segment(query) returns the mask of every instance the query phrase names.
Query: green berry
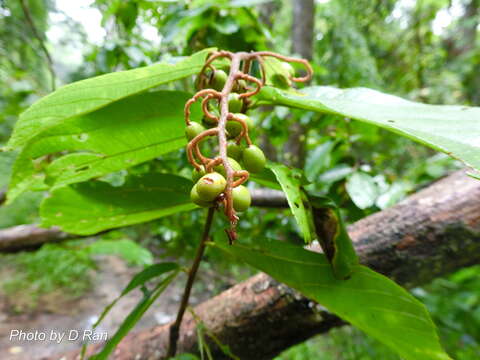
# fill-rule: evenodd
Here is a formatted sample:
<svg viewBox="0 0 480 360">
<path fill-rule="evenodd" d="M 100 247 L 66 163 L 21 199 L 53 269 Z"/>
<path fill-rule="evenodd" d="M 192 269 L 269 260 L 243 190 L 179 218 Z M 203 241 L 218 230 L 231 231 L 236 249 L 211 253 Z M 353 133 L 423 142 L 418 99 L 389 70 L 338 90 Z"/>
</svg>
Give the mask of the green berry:
<svg viewBox="0 0 480 360">
<path fill-rule="evenodd" d="M 186 136 L 189 141 L 196 137 L 197 136 L 204 131 L 205 131 L 205 128 L 200 124 L 196 122 L 192 121 L 191 121 L 189 125 L 186 128 L 185 132 Z"/>
<path fill-rule="evenodd" d="M 237 113 L 240 112 L 243 106 L 243 100 L 241 99 L 239 94 L 235 93 L 230 93 L 228 98 L 228 102 L 229 112 L 233 113 Z"/>
<path fill-rule="evenodd" d="M 242 124 L 240 122 L 232 120 L 228 120 L 226 125 L 226 129 L 228 133 L 228 137 L 230 138 L 234 138 L 238 136 L 241 132 L 243 128 Z"/>
<path fill-rule="evenodd" d="M 206 128 L 212 128 L 216 126 L 217 124 L 218 123 L 213 120 L 204 116 L 202 120 L 202 125 Z"/>
<path fill-rule="evenodd" d="M 204 200 L 199 196 L 197 189 L 197 184 L 196 184 L 192 187 L 191 191 L 190 196 L 192 202 L 197 205 L 201 207 L 209 207 L 213 205 L 212 203 Z"/>
<path fill-rule="evenodd" d="M 204 116 L 203 119 L 203 123 L 205 127 L 210 128 L 217 126 L 217 121 L 209 118 L 206 116 Z M 209 111 L 211 115 L 216 116 L 218 119 L 220 116 L 220 114 L 218 110 L 218 105 L 216 106 L 210 103 L 208 106 L 208 111 Z"/>
<path fill-rule="evenodd" d="M 233 85 L 233 91 L 241 93 L 244 92 L 247 87 L 247 83 L 245 80 L 241 79 L 236 81 L 235 82 Z"/>
<path fill-rule="evenodd" d="M 204 175 L 198 181 L 196 185 L 197 192 L 201 200 L 206 201 L 212 201 L 225 190 L 226 182 L 225 177 L 220 174 L 215 172 Z"/>
<path fill-rule="evenodd" d="M 218 91 L 222 91 L 228 77 L 228 75 L 222 70 L 215 70 L 212 77 L 211 82 L 211 87 L 216 90 Z"/>
<path fill-rule="evenodd" d="M 234 91 L 239 92 L 244 92 L 246 90 L 247 86 L 247 82 L 245 80 L 241 79 L 240 80 L 236 80 L 238 81 L 234 84 Z"/>
<path fill-rule="evenodd" d="M 202 165 L 200 170 L 197 170 L 195 167 L 192 171 L 192 181 L 195 183 L 203 176 L 207 173 L 206 172 L 204 166 Z"/>
<path fill-rule="evenodd" d="M 238 161 L 239 160 L 241 159 L 242 153 L 242 148 L 241 146 L 234 143 L 229 143 L 227 147 L 227 153 L 229 157 L 234 159 Z"/>
<path fill-rule="evenodd" d="M 265 166 L 266 162 L 265 156 L 262 150 L 258 147 L 254 145 L 250 145 L 245 149 L 243 150 L 242 157 L 244 166 L 246 170 L 252 173 L 258 173 L 262 171 Z"/>
<path fill-rule="evenodd" d="M 235 117 L 240 119 L 246 122 L 247 126 L 249 131 L 252 131 L 254 127 L 254 124 L 252 119 L 248 116 L 242 113 L 235 113 L 234 116 Z"/>
<path fill-rule="evenodd" d="M 242 212 L 248 209 L 251 203 L 251 196 L 249 191 L 245 186 L 241 185 L 238 186 L 232 189 L 233 205 L 234 209 L 239 212 Z"/>
<path fill-rule="evenodd" d="M 228 160 L 230 165 L 234 171 L 238 171 L 242 170 L 242 168 L 240 164 L 234 159 L 230 157 L 228 157 Z M 223 164 L 221 164 L 214 167 L 215 172 L 216 171 L 225 177 L 226 177 L 226 172 L 224 167 Z"/>
</svg>

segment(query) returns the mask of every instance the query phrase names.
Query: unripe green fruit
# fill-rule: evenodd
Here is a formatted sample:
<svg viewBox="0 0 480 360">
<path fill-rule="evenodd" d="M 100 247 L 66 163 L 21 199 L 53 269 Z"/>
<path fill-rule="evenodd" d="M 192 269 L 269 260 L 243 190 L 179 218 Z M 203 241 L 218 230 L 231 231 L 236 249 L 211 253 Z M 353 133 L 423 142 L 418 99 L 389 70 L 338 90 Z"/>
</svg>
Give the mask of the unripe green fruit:
<svg viewBox="0 0 480 360">
<path fill-rule="evenodd" d="M 234 159 L 230 157 L 228 157 L 228 161 L 230 165 L 234 171 L 238 171 L 242 170 L 242 168 L 240 164 Z M 225 177 L 226 177 L 226 171 L 223 165 L 224 164 L 221 164 L 214 167 L 214 170 L 219 173 Z"/>
<path fill-rule="evenodd" d="M 204 116 L 203 119 L 203 123 L 205 127 L 210 128 L 217 126 L 217 121 L 209 118 L 210 117 Z M 220 114 L 218 110 L 218 105 L 216 106 L 212 104 L 209 104 L 208 107 L 208 111 L 209 111 L 211 115 L 216 116 L 218 119 L 220 116 Z"/>
<path fill-rule="evenodd" d="M 220 173 L 215 172 L 204 175 L 198 181 L 196 185 L 196 189 L 199 196 L 202 201 L 213 201 L 218 195 L 224 191 L 226 185 L 226 181 L 224 177 Z"/>
<path fill-rule="evenodd" d="M 195 184 L 192 188 L 190 194 L 190 198 L 193 203 L 201 207 L 209 207 L 213 205 L 212 203 L 204 200 L 199 196 L 197 189 L 197 184 Z"/>
<path fill-rule="evenodd" d="M 236 93 L 230 93 L 228 98 L 228 102 L 229 112 L 234 113 L 240 112 L 243 106 L 243 102 L 241 98 L 239 97 L 240 95 Z"/>
<path fill-rule="evenodd" d="M 203 176 L 207 173 L 206 172 L 204 166 L 202 165 L 200 170 L 197 170 L 195 167 L 192 171 L 192 181 L 195 183 Z"/>
<path fill-rule="evenodd" d="M 217 124 L 218 123 L 213 120 L 204 116 L 202 120 L 202 125 L 206 128 L 212 128 L 216 126 Z"/>
<path fill-rule="evenodd" d="M 241 132 L 243 128 L 242 124 L 239 122 L 232 120 L 228 120 L 226 125 L 226 129 L 228 133 L 228 138 L 234 138 L 238 136 Z"/>
<path fill-rule="evenodd" d="M 242 212 L 248 209 L 251 203 L 251 196 L 249 191 L 245 186 L 241 185 L 238 186 L 232 189 L 233 205 L 234 209 L 239 212 Z"/>
<path fill-rule="evenodd" d="M 234 143 L 229 143 L 227 147 L 227 153 L 229 157 L 234 159 L 238 161 L 239 160 L 241 159 L 242 153 L 242 148 L 241 146 Z"/>
<path fill-rule="evenodd" d="M 247 82 L 245 80 L 241 79 L 239 80 L 237 80 L 234 85 L 233 90 L 236 92 L 242 93 L 246 90 L 247 86 Z"/>
<path fill-rule="evenodd" d="M 254 145 L 250 145 L 245 149 L 243 150 L 242 157 L 244 166 L 246 170 L 252 173 L 258 173 L 262 171 L 265 166 L 266 162 L 265 155 L 261 149 Z"/>
<path fill-rule="evenodd" d="M 228 75 L 222 70 L 215 70 L 212 77 L 211 82 L 211 87 L 216 90 L 218 91 L 222 91 L 228 77 Z"/>
<path fill-rule="evenodd" d="M 197 136 L 204 131 L 205 131 L 205 128 L 200 124 L 196 122 L 192 121 L 191 121 L 189 125 L 186 128 L 185 132 L 186 136 L 189 141 L 196 137 Z"/>
<path fill-rule="evenodd" d="M 247 126 L 249 131 L 252 131 L 254 127 L 254 124 L 252 119 L 248 116 L 242 113 L 235 113 L 234 116 L 235 117 L 240 119 L 246 122 Z"/>
</svg>

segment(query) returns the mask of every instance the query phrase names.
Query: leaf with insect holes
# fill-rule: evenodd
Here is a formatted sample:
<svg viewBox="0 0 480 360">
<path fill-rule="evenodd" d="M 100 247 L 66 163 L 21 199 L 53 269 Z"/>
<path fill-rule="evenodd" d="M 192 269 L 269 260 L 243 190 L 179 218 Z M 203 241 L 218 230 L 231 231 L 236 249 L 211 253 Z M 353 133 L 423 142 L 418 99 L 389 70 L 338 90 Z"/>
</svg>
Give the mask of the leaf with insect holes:
<svg viewBox="0 0 480 360">
<path fill-rule="evenodd" d="M 441 347 L 435 327 L 424 305 L 402 288 L 386 277 L 360 265 L 353 266 L 350 278 L 346 280 L 340 280 L 335 277 L 325 255 L 305 250 L 298 246 L 279 241 L 268 241 L 257 238 L 253 245 L 247 246 L 240 243 L 231 246 L 223 242 L 208 243 L 210 246 L 218 248 L 225 252 L 270 275 L 277 280 L 297 290 L 307 297 L 317 302 L 332 312 L 388 346 L 399 354 L 404 360 L 452 360 Z"/>
<path fill-rule="evenodd" d="M 130 167 L 183 147 L 186 143 L 184 134 L 183 105 L 192 95 L 178 91 L 157 91 L 127 98 L 114 103 L 94 112 L 76 118 L 47 130 L 35 137 L 23 148 L 14 165 L 8 195 L 9 203 L 25 190 L 41 190 L 84 181 Z M 200 105 L 195 103 L 192 107 L 192 119 L 201 118 Z M 50 164 L 45 160 L 47 155 L 57 157 Z"/>
<path fill-rule="evenodd" d="M 74 118 L 94 111 L 120 100 L 166 83 L 184 78 L 199 73 L 209 53 L 215 49 L 209 48 L 196 53 L 174 64 L 160 63 L 131 70 L 111 73 L 83 80 L 61 87 L 54 92 L 36 102 L 21 114 L 15 126 L 14 131 L 7 145 L 7 151 L 24 145 L 35 136 L 52 127 L 70 120 Z"/>
<path fill-rule="evenodd" d="M 105 230 L 144 222 L 170 215 L 178 212 L 191 210 L 197 208 L 190 200 L 189 192 L 193 184 L 190 180 L 176 175 L 151 173 L 138 176 L 131 176 L 123 185 L 116 187 L 101 181 L 93 181 L 75 184 L 56 189 L 41 204 L 40 212 L 43 227 L 56 226 L 67 232 L 80 235 L 90 235 Z"/>
<path fill-rule="evenodd" d="M 480 107 L 440 105 L 431 105 L 414 102 L 366 88 L 341 89 L 325 86 L 314 86 L 292 91 L 284 91 L 271 87 L 264 87 L 257 97 L 261 104 L 276 104 L 344 116 L 384 128 L 442 152 L 462 161 L 467 165 L 480 170 Z"/>
<path fill-rule="evenodd" d="M 274 163 L 269 163 L 268 166 L 276 176 L 277 180 L 286 196 L 290 208 L 300 229 L 300 230 L 305 242 L 310 243 L 315 237 L 312 224 L 310 211 L 307 206 L 308 202 L 302 189 L 302 185 L 306 182 L 302 172 L 297 169 L 291 169 L 282 164 Z"/>
<path fill-rule="evenodd" d="M 308 199 L 310 206 L 316 237 L 327 259 L 331 265 L 335 277 L 339 279 L 349 279 L 354 268 L 360 262 L 357 256 L 351 240 L 341 216 L 339 207 L 330 199 L 326 197 L 321 197 L 308 194 Z"/>
</svg>

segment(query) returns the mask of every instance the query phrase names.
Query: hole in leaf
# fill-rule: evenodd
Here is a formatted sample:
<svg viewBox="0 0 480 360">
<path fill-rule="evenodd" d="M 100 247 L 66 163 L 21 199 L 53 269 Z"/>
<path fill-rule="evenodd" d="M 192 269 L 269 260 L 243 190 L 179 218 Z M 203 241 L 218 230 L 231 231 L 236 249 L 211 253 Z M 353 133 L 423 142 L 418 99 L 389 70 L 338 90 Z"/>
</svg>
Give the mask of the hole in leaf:
<svg viewBox="0 0 480 360">
<path fill-rule="evenodd" d="M 90 165 L 86 165 L 84 166 L 83 166 L 79 168 L 75 169 L 75 172 L 79 172 L 84 171 L 90 169 Z"/>
<path fill-rule="evenodd" d="M 88 140 L 89 136 L 89 135 L 85 133 L 81 133 L 83 134 L 74 135 L 74 138 L 81 142 L 84 142 Z"/>
</svg>

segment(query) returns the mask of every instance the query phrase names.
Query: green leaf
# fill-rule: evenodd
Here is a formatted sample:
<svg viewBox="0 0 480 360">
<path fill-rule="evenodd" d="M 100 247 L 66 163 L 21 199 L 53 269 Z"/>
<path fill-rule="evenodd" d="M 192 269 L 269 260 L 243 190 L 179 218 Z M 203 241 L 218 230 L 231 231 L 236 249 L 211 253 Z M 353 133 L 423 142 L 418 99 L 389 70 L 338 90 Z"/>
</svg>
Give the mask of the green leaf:
<svg viewBox="0 0 480 360">
<path fill-rule="evenodd" d="M 172 360 L 201 360 L 198 357 L 192 354 L 186 353 L 182 354 L 180 354 L 171 359 Z"/>
<path fill-rule="evenodd" d="M 309 155 L 306 161 L 305 168 L 306 176 L 310 179 L 317 179 L 321 172 L 329 168 L 332 159 L 331 153 L 337 142 L 337 141 L 328 140 L 321 144 L 316 147 Z"/>
<path fill-rule="evenodd" d="M 134 95 L 160 85 L 196 74 L 200 71 L 208 54 L 215 49 L 205 49 L 175 64 L 161 63 L 131 70 L 112 73 L 76 82 L 62 87 L 51 94 L 39 100 L 23 113 L 16 124 L 13 134 L 7 145 L 7 149 L 12 149 L 25 144 L 36 135 L 47 129 L 80 115 L 86 114 L 106 106 L 121 99 Z"/>
<path fill-rule="evenodd" d="M 185 128 L 183 110 L 185 102 L 191 97 L 188 93 L 176 91 L 159 91 L 135 96 L 116 102 L 97 111 L 70 120 L 45 131 L 34 138 L 26 145 L 15 162 L 7 199 L 11 201 L 25 190 L 42 190 L 48 188 L 44 183 L 47 174 L 46 182 L 53 187 L 84 181 L 136 165 L 182 147 L 186 144 L 184 133 Z M 49 164 L 44 159 L 48 154 L 64 154 Z M 192 119 L 200 117 L 200 106 L 196 104 L 192 108 Z"/>
<path fill-rule="evenodd" d="M 8 153 L 9 152 L 0 152 L 0 189 L 2 189 L 8 184 L 8 180 L 10 176 L 12 165 L 14 163 L 15 155 L 17 155 L 12 152 Z"/>
<path fill-rule="evenodd" d="M 192 184 L 190 180 L 178 176 L 167 174 L 145 174 L 145 175 L 129 177 L 123 186 L 116 187 L 101 181 L 93 181 L 62 187 L 53 191 L 51 195 L 42 202 L 40 212 L 42 219 L 42 226 L 58 226 L 63 230 L 74 234 L 85 235 L 94 234 L 104 230 L 148 221 L 173 214 L 182 211 L 189 211 L 196 207 L 191 201 L 189 195 Z"/>
<path fill-rule="evenodd" d="M 271 169 L 269 168 L 270 164 L 267 164 L 267 165 L 263 170 L 261 173 L 251 173 L 249 177 L 249 179 L 263 186 L 278 190 L 281 190 L 281 187 L 275 175 Z"/>
<path fill-rule="evenodd" d="M 272 57 L 264 57 L 263 61 L 265 69 L 266 80 L 266 84 L 269 85 L 284 89 L 291 87 L 290 74 L 286 69 L 283 64 L 284 62 L 276 58 Z"/>
<path fill-rule="evenodd" d="M 167 277 L 158 284 L 152 292 L 148 291 L 144 292 L 144 296 L 142 299 L 130 313 L 122 323 L 116 333 L 107 342 L 104 346 L 101 352 L 89 358 L 91 360 L 106 360 L 118 344 L 128 333 L 135 325 L 140 320 L 143 315 L 161 294 L 175 277 L 178 273 L 178 270 Z"/>
<path fill-rule="evenodd" d="M 308 194 L 308 198 L 311 209 L 315 231 L 318 240 L 328 260 L 332 266 L 334 275 L 339 279 L 346 279 L 350 277 L 355 265 L 358 265 L 359 261 L 351 240 L 341 216 L 339 209 L 331 199 L 324 197 L 315 196 Z"/>
<path fill-rule="evenodd" d="M 118 297 L 108 305 L 105 308 L 97 321 L 93 324 L 92 328 L 94 329 L 98 326 L 108 313 L 119 300 L 124 296 L 133 290 L 137 288 L 146 284 L 147 282 L 164 274 L 175 270 L 176 274 L 180 270 L 179 266 L 175 263 L 168 262 L 166 263 L 162 263 L 154 264 L 146 268 L 142 271 L 136 274 L 130 281 Z"/>
<path fill-rule="evenodd" d="M 394 205 L 400 201 L 401 199 L 405 197 L 408 192 L 411 188 L 407 183 L 403 182 L 396 182 L 391 185 L 388 190 L 379 196 L 376 200 L 376 206 L 383 210 Z"/>
<path fill-rule="evenodd" d="M 265 87 L 258 96 L 262 103 L 276 104 L 345 116 L 381 127 L 414 140 L 463 161 L 467 165 L 480 170 L 480 108 L 476 107 L 441 105 L 429 105 L 414 102 L 366 88 L 340 89 L 324 86 L 315 86 L 296 91 L 287 92 L 271 87 Z"/>
<path fill-rule="evenodd" d="M 327 260 L 324 255 L 304 250 L 300 247 L 278 241 L 267 242 L 259 239 L 251 249 L 237 242 L 234 247 L 224 243 L 210 243 L 209 245 L 217 247 L 256 268 L 267 273 L 276 279 L 299 291 L 373 337 L 388 345 L 406 360 L 446 360 L 450 358 L 442 349 L 433 323 L 425 307 L 405 290 L 389 279 L 361 265 L 355 266 L 351 276 L 348 280 L 340 280 L 336 279 Z"/>
<path fill-rule="evenodd" d="M 312 235 L 311 216 L 308 209 L 306 208 L 306 204 L 304 193 L 301 187 L 304 181 L 302 172 L 297 169 L 291 169 L 282 164 L 274 163 L 270 163 L 268 167 L 272 170 L 281 186 L 282 189 L 286 196 L 290 208 L 304 238 L 305 242 L 310 243 L 316 235 Z"/>
<path fill-rule="evenodd" d="M 319 176 L 317 181 L 323 184 L 329 184 L 342 180 L 349 175 L 354 172 L 354 169 L 346 164 L 340 164 L 336 166 L 335 166 L 324 172 Z"/>
<path fill-rule="evenodd" d="M 350 197 L 357 207 L 361 209 L 365 209 L 374 205 L 376 200 L 378 196 L 378 188 L 376 184 L 374 179 L 369 175 L 365 173 L 361 172 L 356 172 L 347 178 L 346 185 L 346 189 Z"/>
<path fill-rule="evenodd" d="M 114 240 L 99 240 L 87 246 L 88 251 L 93 254 L 114 254 L 119 256 L 130 264 L 143 266 L 153 264 L 153 256 L 151 252 L 137 243 L 129 239 L 116 239 Z"/>
</svg>

